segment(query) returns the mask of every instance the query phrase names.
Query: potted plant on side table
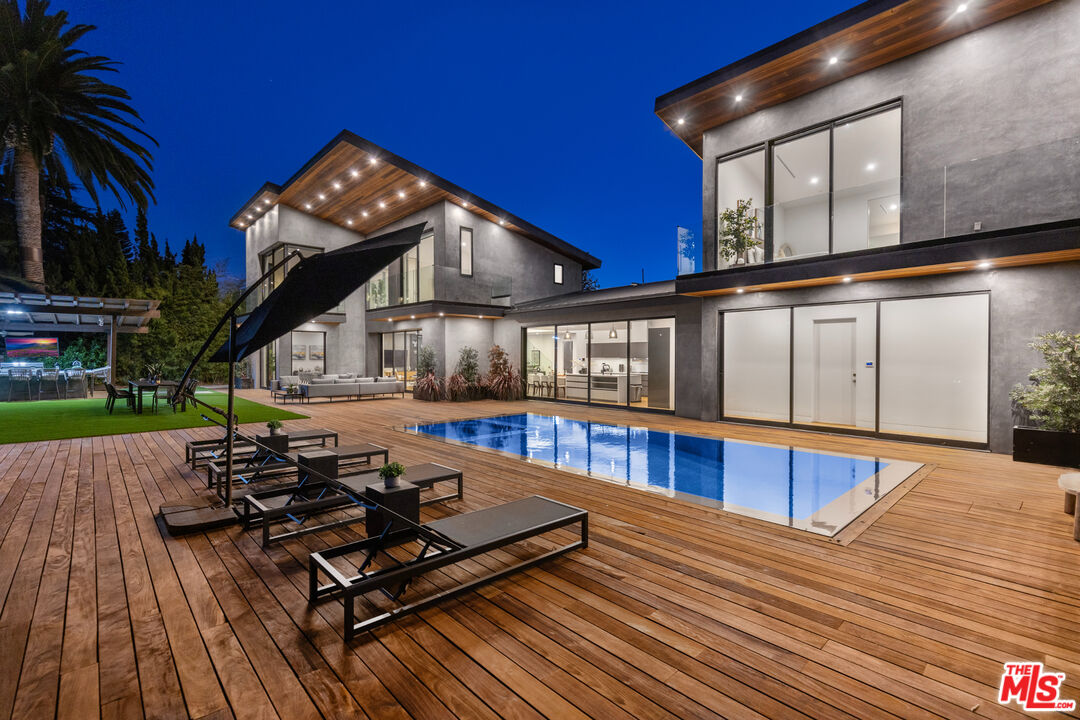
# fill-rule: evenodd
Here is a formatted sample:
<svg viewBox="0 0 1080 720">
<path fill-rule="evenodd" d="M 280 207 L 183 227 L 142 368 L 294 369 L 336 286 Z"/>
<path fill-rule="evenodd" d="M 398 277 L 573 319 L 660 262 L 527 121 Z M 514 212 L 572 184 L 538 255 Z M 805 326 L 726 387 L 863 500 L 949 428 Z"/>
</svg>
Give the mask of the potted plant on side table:
<svg viewBox="0 0 1080 720">
<path fill-rule="evenodd" d="M 401 476 L 405 474 L 406 470 L 405 466 L 398 462 L 393 462 L 382 465 L 379 470 L 379 476 L 383 479 L 385 488 L 393 488 L 398 487 Z"/>
<path fill-rule="evenodd" d="M 283 427 L 283 423 L 277 419 L 273 419 L 265 423 L 269 431 L 270 435 L 280 435 Z"/>
<path fill-rule="evenodd" d="M 1036 426 L 1014 426 L 1014 460 L 1069 467 L 1080 467 L 1080 334 L 1071 334 L 1061 330 L 1037 336 L 1029 346 L 1043 355 L 1045 367 L 1034 369 L 1030 375 L 1030 384 L 1016 386 L 1009 395 L 1021 407 L 1028 411 Z"/>
</svg>

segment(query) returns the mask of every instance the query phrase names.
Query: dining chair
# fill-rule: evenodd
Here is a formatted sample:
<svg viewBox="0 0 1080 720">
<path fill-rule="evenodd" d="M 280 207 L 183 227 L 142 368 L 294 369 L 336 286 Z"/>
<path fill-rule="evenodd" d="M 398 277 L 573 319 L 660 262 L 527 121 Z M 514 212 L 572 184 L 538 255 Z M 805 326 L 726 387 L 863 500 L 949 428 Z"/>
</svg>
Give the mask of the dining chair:
<svg viewBox="0 0 1080 720">
<path fill-rule="evenodd" d="M 133 409 L 133 394 L 127 390 L 117 390 L 112 383 L 104 382 L 107 393 L 106 406 L 107 411 L 111 415 L 117 399 L 123 399 L 129 407 Z"/>
</svg>

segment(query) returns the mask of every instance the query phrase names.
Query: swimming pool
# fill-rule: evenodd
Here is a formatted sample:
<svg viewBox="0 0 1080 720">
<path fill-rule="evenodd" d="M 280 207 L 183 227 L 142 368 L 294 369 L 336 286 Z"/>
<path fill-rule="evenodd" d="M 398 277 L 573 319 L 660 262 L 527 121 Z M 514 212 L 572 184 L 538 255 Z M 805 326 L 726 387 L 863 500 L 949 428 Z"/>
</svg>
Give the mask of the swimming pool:
<svg viewBox="0 0 1080 720">
<path fill-rule="evenodd" d="M 647 428 L 582 421 L 558 416 L 528 413 L 407 426 L 405 431 L 516 455 L 526 460 L 609 480 L 832 537 L 921 467 L 918 463 L 839 454 L 768 444 L 689 435 Z"/>
</svg>

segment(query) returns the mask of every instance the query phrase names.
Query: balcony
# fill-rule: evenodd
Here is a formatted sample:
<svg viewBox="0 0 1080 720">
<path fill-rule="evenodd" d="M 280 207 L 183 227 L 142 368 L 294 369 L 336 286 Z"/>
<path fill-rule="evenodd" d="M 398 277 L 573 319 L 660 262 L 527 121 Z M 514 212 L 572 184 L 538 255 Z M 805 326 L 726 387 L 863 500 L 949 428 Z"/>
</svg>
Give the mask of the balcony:
<svg viewBox="0 0 1080 720">
<path fill-rule="evenodd" d="M 829 284 L 861 279 L 923 275 L 970 270 L 980 267 L 1060 262 L 1080 257 L 1080 142 L 1080 137 L 1073 136 L 903 175 L 900 195 L 879 192 L 887 188 L 860 189 L 862 196 L 823 193 L 782 205 L 772 205 L 758 212 L 765 225 L 760 246 L 721 263 L 719 270 L 678 277 L 677 290 L 684 294 L 704 295 Z"/>
</svg>

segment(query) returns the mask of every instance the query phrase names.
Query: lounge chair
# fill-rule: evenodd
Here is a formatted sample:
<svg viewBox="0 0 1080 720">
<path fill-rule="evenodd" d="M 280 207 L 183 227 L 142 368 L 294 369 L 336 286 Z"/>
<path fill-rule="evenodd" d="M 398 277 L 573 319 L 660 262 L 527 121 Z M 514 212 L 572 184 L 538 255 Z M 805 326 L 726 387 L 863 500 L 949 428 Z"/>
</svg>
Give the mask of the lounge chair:
<svg viewBox="0 0 1080 720">
<path fill-rule="evenodd" d="M 234 452 L 233 482 L 246 485 L 256 482 L 298 474 L 299 453 L 295 452 L 278 453 L 260 448 L 245 457 L 237 458 Z M 328 451 L 337 455 L 339 467 L 347 468 L 351 466 L 361 465 L 370 466 L 375 457 L 382 456 L 384 463 L 388 461 L 388 448 L 373 444 L 361 444 L 349 446 L 336 446 Z M 207 464 L 207 476 L 208 488 L 213 488 L 223 481 L 226 471 L 224 464 L 216 461 Z"/>
<path fill-rule="evenodd" d="M 513 573 L 533 566 L 574 549 L 588 547 L 588 511 L 538 496 L 533 496 L 502 505 L 416 525 L 399 515 L 389 521 L 383 534 L 314 553 L 309 556 L 309 600 L 312 604 L 325 597 L 340 595 L 344 602 L 344 632 L 347 643 L 356 635 Z M 378 590 L 396 602 L 407 591 L 412 580 L 428 572 L 574 524 L 580 524 L 580 539 L 477 579 L 360 621 L 355 621 L 355 604 L 357 596 Z M 330 560 L 360 552 L 364 556 L 358 567 L 358 575 L 348 576 L 336 568 Z M 411 560 L 401 561 L 388 554 L 389 549 L 414 542 L 422 546 Z M 391 561 L 389 567 L 366 571 L 381 552 Z M 320 574 L 327 576 L 331 582 L 324 585 L 319 584 Z M 400 521 L 409 526 L 399 530 L 393 529 Z"/>
<path fill-rule="evenodd" d="M 203 464 L 224 458 L 226 446 L 224 438 L 187 441 L 185 448 L 185 462 L 191 466 L 193 470 L 198 470 Z M 338 446 L 338 433 L 325 429 L 291 431 L 287 433 L 289 450 L 293 451 L 308 447 L 326 447 L 328 441 L 333 440 L 334 446 Z M 238 434 L 234 446 L 234 461 L 245 460 L 256 451 L 256 444 Z"/>
<path fill-rule="evenodd" d="M 300 483 L 248 493 L 241 498 L 243 505 L 241 520 L 246 528 L 260 526 L 263 546 L 319 531 L 351 524 L 365 520 L 365 516 L 352 516 L 331 520 L 317 524 L 307 524 L 312 515 L 351 505 L 364 504 L 358 500 L 366 495 L 366 486 L 384 483 L 375 469 L 325 480 L 307 477 L 301 467 Z M 426 463 L 408 467 L 404 476 L 411 483 L 425 490 L 433 488 L 437 483 L 454 482 L 457 491 L 421 500 L 420 506 L 463 498 L 463 472 L 435 463 Z M 300 528 L 272 535 L 270 531 L 274 524 L 290 521 Z"/>
</svg>

